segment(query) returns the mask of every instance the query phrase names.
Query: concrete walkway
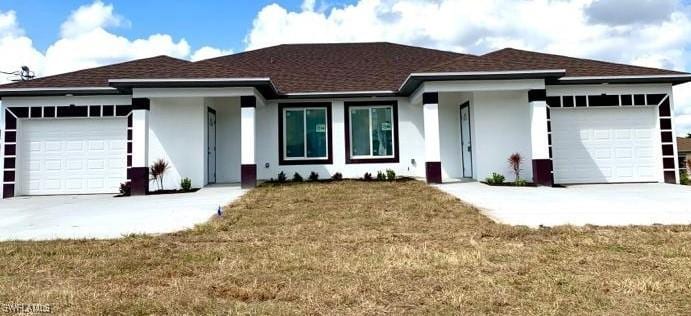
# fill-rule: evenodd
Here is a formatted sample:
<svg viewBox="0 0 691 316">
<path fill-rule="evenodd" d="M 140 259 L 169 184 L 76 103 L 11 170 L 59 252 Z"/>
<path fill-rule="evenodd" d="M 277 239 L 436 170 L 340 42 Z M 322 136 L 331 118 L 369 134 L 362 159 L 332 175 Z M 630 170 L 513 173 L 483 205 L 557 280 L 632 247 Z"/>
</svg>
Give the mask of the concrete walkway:
<svg viewBox="0 0 691 316">
<path fill-rule="evenodd" d="M 13 198 L 0 201 L 0 240 L 39 240 L 81 238 L 94 238 L 101 239 L 118 238 L 127 234 L 138 233 L 155 234 L 179 231 L 205 222 L 215 214 L 219 206 L 224 206 L 238 198 L 245 192 L 236 185 L 216 185 L 207 187 L 193 193 L 122 197 L 115 198 L 111 195 L 43 196 Z"/>
<path fill-rule="evenodd" d="M 479 208 L 487 216 L 498 222 L 513 225 L 524 225 L 532 227 L 566 225 L 609 225 L 613 226 L 667 224 L 691 224 L 691 186 L 685 186 L 665 184 L 624 184 L 576 185 L 563 188 L 539 187 L 495 187 L 476 182 L 467 182 L 436 185 L 439 189 L 456 196 L 462 200 Z"/>
</svg>

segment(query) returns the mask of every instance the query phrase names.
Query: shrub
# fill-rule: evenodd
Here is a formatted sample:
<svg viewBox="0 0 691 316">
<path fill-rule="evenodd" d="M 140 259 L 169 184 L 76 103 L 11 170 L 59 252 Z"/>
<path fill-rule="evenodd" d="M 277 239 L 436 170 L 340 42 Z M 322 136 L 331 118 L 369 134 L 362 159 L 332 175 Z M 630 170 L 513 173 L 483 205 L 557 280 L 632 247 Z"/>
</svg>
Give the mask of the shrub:
<svg viewBox="0 0 691 316">
<path fill-rule="evenodd" d="M 380 171 L 378 171 L 376 177 L 377 181 L 386 181 L 386 176 L 384 172 Z"/>
<path fill-rule="evenodd" d="M 319 179 L 319 174 L 316 172 L 312 171 L 309 176 L 308 179 L 310 181 L 318 181 Z"/>
<path fill-rule="evenodd" d="M 387 180 L 392 181 L 394 181 L 396 179 L 396 175 L 395 171 L 391 169 L 387 169 L 386 172 L 386 176 Z"/>
<path fill-rule="evenodd" d="M 368 181 L 374 180 L 373 179 L 372 174 L 368 172 L 366 172 L 363 177 L 363 180 Z"/>
<path fill-rule="evenodd" d="M 120 194 L 123 196 L 129 196 L 131 193 L 131 187 L 130 182 L 123 182 L 125 183 L 120 183 L 119 190 Z"/>
<path fill-rule="evenodd" d="M 331 176 L 331 180 L 338 181 L 342 180 L 343 178 L 342 174 L 339 172 L 337 172 Z"/>
<path fill-rule="evenodd" d="M 168 162 L 163 159 L 157 159 L 150 167 L 150 173 L 152 180 L 158 184 L 159 188 L 159 190 L 163 190 L 163 177 L 166 171 L 168 170 L 169 166 Z"/>
<path fill-rule="evenodd" d="M 287 178 L 286 174 L 282 171 L 278 174 L 277 178 L 277 182 L 281 183 L 285 183 L 287 180 Z"/>
<path fill-rule="evenodd" d="M 516 187 L 517 186 L 525 186 L 527 185 L 527 181 L 522 179 L 520 179 L 514 183 Z"/>
<path fill-rule="evenodd" d="M 299 173 L 295 172 L 292 179 L 293 182 L 302 182 L 304 180 L 302 176 Z"/>
<path fill-rule="evenodd" d="M 486 181 L 488 184 L 495 185 L 503 184 L 505 180 L 505 177 L 501 174 L 494 172 L 493 172 L 490 177 L 486 178 Z"/>
<path fill-rule="evenodd" d="M 192 183 L 190 178 L 186 177 L 182 179 L 181 180 L 180 185 L 183 192 L 189 192 L 191 189 Z"/>
<path fill-rule="evenodd" d="M 691 180 L 689 178 L 687 171 L 682 169 L 681 171 L 680 169 L 680 184 L 685 185 L 689 185 L 691 184 Z"/>
<path fill-rule="evenodd" d="M 515 153 L 510 155 L 508 159 L 509 165 L 514 174 L 515 178 L 514 183 L 518 185 L 520 178 L 520 174 L 522 161 L 522 157 L 519 153 Z"/>
</svg>

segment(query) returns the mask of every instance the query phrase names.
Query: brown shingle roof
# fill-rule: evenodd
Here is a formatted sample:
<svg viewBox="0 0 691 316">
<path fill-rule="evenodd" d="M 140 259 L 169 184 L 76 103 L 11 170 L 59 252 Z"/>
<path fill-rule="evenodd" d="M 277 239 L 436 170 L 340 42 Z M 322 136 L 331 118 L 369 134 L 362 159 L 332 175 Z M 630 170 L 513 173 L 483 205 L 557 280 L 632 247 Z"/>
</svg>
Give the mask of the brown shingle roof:
<svg viewBox="0 0 691 316">
<path fill-rule="evenodd" d="M 377 91 L 396 91 L 400 85 L 411 72 L 462 56 L 471 56 L 451 52 L 387 43 L 342 43 L 338 44 L 300 44 L 282 45 L 196 62 L 167 73 L 159 72 L 152 74 L 153 77 L 170 78 L 203 78 L 209 76 L 219 78 L 242 77 L 269 77 L 281 93 L 312 92 Z"/>
<path fill-rule="evenodd" d="M 0 88 L 52 88 L 75 87 L 108 87 L 108 80 L 119 78 L 138 78 L 145 77 L 147 74 L 165 69 L 172 69 L 190 63 L 189 61 L 174 58 L 163 55 L 99 67 L 86 69 L 55 75 L 43 77 L 31 80 L 1 85 Z"/>
<path fill-rule="evenodd" d="M 691 153 L 691 138 L 685 138 L 677 137 L 677 148 L 678 152 L 680 152 Z"/>
<path fill-rule="evenodd" d="M 292 44 L 275 46 L 191 63 L 187 61 L 161 56 L 41 78 L 0 86 L 1 89 L 14 88 L 108 87 L 108 79 L 167 79 L 230 78 L 269 78 L 281 93 L 376 91 L 396 91 L 411 73 L 466 72 L 477 72 L 523 70 L 550 70 L 565 69 L 567 76 L 675 75 L 684 73 L 660 69 L 641 67 L 534 52 L 508 48 L 478 56 L 390 43 L 373 43 Z"/>
<path fill-rule="evenodd" d="M 635 66 L 608 62 L 542 53 L 527 51 L 510 48 L 506 48 L 480 56 L 486 63 L 501 65 L 496 67 L 505 67 L 509 68 L 514 67 L 521 70 L 528 69 L 566 69 L 566 76 L 580 77 L 601 76 L 655 75 L 676 75 L 685 73 L 675 71 L 653 68 Z"/>
</svg>

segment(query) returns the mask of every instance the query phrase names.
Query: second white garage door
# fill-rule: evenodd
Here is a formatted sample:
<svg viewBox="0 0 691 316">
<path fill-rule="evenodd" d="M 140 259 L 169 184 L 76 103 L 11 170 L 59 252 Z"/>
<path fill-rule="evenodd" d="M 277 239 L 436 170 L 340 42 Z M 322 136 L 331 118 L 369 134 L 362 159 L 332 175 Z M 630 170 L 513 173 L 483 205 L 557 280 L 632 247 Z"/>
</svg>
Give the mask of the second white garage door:
<svg viewBox="0 0 691 316">
<path fill-rule="evenodd" d="M 577 108 L 573 109 L 552 109 L 551 113 L 553 158 L 555 183 L 601 183 L 624 182 L 657 182 L 660 178 L 659 171 L 660 147 L 654 108 Z"/>
<path fill-rule="evenodd" d="M 18 192 L 21 195 L 112 193 L 118 192 L 119 183 L 126 181 L 127 125 L 126 119 L 90 119 L 79 119 L 29 120 L 21 122 L 19 137 L 19 169 L 17 174 Z"/>
</svg>

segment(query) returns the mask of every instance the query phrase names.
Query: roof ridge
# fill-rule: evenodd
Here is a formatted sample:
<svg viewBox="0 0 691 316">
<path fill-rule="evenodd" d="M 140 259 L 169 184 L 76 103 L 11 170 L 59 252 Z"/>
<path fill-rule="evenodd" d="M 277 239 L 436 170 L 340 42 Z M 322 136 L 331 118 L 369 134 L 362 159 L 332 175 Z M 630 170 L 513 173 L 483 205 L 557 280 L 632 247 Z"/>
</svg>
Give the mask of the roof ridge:
<svg viewBox="0 0 691 316">
<path fill-rule="evenodd" d="M 570 59 L 575 60 L 593 62 L 601 64 L 605 64 L 614 65 L 637 68 L 643 70 L 656 70 L 660 71 L 673 72 L 681 74 L 685 74 L 685 72 L 674 70 L 670 70 L 662 68 L 650 67 L 627 64 L 620 62 L 616 62 L 600 60 L 589 58 L 585 58 L 563 55 L 552 53 L 548 53 L 533 51 L 522 49 L 518 49 L 510 47 L 507 47 L 478 56 L 482 58 L 485 57 L 492 57 L 497 53 L 509 51 L 515 51 L 525 53 L 529 53 L 539 55 Z"/>
<path fill-rule="evenodd" d="M 223 59 L 232 56 L 239 56 L 243 55 L 280 47 L 299 46 L 338 46 L 353 45 L 376 44 L 380 44 L 404 47 L 411 49 L 432 51 L 460 56 L 473 56 L 478 57 L 475 55 L 434 48 L 416 46 L 386 41 L 373 41 L 371 42 L 363 41 L 361 42 L 339 42 L 301 43 L 284 43 L 250 50 L 246 50 L 241 52 L 225 55 L 197 61 L 192 63 Z"/>
</svg>

